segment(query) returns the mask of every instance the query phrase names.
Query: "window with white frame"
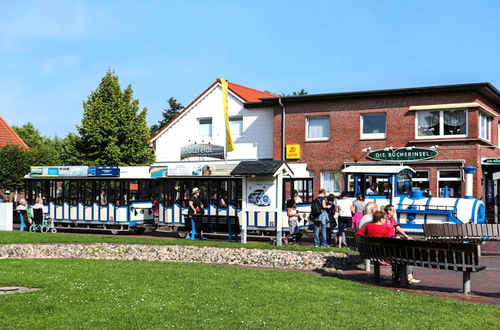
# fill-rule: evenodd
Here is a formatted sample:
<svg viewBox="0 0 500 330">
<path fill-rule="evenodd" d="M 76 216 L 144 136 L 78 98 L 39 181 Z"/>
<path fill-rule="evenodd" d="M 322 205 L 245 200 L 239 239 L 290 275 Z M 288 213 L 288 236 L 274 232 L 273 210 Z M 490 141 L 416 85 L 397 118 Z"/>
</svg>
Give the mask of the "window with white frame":
<svg viewBox="0 0 500 330">
<path fill-rule="evenodd" d="M 467 136 L 467 109 L 454 109 L 452 110 L 428 111 L 417 111 L 416 116 L 417 120 L 416 122 L 417 138 L 428 138 L 463 137 Z"/>
<path fill-rule="evenodd" d="M 386 113 L 376 113 L 374 114 L 362 114 L 360 119 L 361 121 L 360 125 L 361 127 L 361 139 L 381 139 L 386 138 Z"/>
<path fill-rule="evenodd" d="M 427 170 L 416 170 L 416 172 L 414 176 L 412 181 L 413 183 L 413 187 L 418 188 L 423 191 L 427 191 L 428 192 L 430 188 L 429 183 L 429 171 Z"/>
<path fill-rule="evenodd" d="M 462 171 L 459 169 L 443 169 L 438 171 L 438 181 L 439 197 L 445 197 L 445 191 L 448 190 L 448 197 L 460 197 L 461 193 Z"/>
<path fill-rule="evenodd" d="M 199 136 L 205 138 L 211 138 L 212 136 L 212 118 L 200 118 L 199 121 Z"/>
<path fill-rule="evenodd" d="M 322 171 L 321 174 L 321 187 L 325 190 L 327 194 L 332 193 L 334 193 L 338 195 L 342 190 L 342 176 L 340 171 Z"/>
<path fill-rule="evenodd" d="M 307 125 L 306 140 L 326 140 L 330 138 L 330 119 L 327 115 L 323 117 L 307 117 Z"/>
<path fill-rule="evenodd" d="M 238 137 L 243 135 L 243 118 L 241 117 L 232 117 L 234 118 L 229 118 L 229 123 L 232 136 Z"/>
<path fill-rule="evenodd" d="M 489 117 L 482 113 L 479 113 L 479 138 L 481 138 L 490 141 L 491 139 L 491 117 Z"/>
</svg>

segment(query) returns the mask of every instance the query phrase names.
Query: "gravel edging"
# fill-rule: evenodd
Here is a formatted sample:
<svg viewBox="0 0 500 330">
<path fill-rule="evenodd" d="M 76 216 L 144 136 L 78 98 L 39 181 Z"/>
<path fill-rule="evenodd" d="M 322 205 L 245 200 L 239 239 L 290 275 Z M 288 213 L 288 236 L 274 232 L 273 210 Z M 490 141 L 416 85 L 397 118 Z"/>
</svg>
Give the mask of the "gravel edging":
<svg viewBox="0 0 500 330">
<path fill-rule="evenodd" d="M 239 265 L 272 268 L 285 268 L 306 270 L 327 269 L 337 269 L 352 266 L 361 262 L 359 256 L 344 253 L 334 252 L 299 251 L 269 250 L 238 248 L 228 248 L 197 246 L 155 245 L 94 243 L 96 244 L 10 244 L 0 245 L 0 259 L 20 259 L 24 258 L 35 259 L 88 259 L 119 260 L 133 260 L 217 264 Z"/>
</svg>

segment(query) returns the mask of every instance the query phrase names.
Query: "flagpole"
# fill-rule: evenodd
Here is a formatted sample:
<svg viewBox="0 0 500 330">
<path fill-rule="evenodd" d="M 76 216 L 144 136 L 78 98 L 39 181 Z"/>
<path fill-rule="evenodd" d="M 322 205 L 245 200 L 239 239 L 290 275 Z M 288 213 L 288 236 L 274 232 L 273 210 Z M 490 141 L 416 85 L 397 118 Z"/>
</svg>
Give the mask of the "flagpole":
<svg viewBox="0 0 500 330">
<path fill-rule="evenodd" d="M 224 160 L 227 165 L 227 130 L 225 124 L 225 111 L 224 92 L 224 88 L 221 83 L 222 92 L 223 96 L 222 102 L 224 121 Z M 222 77 L 221 79 L 223 79 Z"/>
</svg>

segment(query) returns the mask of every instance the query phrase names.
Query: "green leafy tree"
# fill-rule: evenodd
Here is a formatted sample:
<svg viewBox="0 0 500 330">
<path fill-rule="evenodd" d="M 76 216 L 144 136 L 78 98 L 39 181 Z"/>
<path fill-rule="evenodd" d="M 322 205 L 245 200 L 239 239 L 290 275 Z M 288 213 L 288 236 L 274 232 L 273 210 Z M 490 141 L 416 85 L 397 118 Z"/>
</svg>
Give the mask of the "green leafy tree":
<svg viewBox="0 0 500 330">
<path fill-rule="evenodd" d="M 139 100 L 133 98 L 133 91 L 130 85 L 124 90 L 121 89 L 118 76 L 110 69 L 102 79 L 97 89 L 91 93 L 83 104 L 84 111 L 81 125 L 77 126 L 78 134 L 70 134 L 65 140 L 64 152 L 67 164 L 82 165 L 150 165 L 155 159 L 153 151 L 149 146 L 150 131 L 146 121 L 147 108 L 139 109 Z"/>
<path fill-rule="evenodd" d="M 16 145 L 8 145 L 0 148 L 0 159 L 2 160 L 2 164 L 0 167 L 0 189 L 13 191 L 20 190 L 24 187 L 23 177 L 29 172 L 32 159 L 30 152 Z"/>
<path fill-rule="evenodd" d="M 25 143 L 27 144 L 30 149 L 28 152 L 30 154 L 31 162 L 29 165 L 33 166 L 48 165 L 61 165 L 62 141 L 57 136 L 52 139 L 41 135 L 38 129 L 30 122 L 29 122 L 21 127 L 13 126 L 12 127 Z"/>
<path fill-rule="evenodd" d="M 294 92 L 290 94 L 284 93 L 283 93 L 279 95 L 283 97 L 290 96 L 299 96 L 306 95 L 309 93 L 303 89 L 299 90 L 301 91 L 294 91 Z"/>
<path fill-rule="evenodd" d="M 184 109 L 184 107 L 182 104 L 178 103 L 176 99 L 172 97 L 171 96 L 168 100 L 169 108 L 164 110 L 162 114 L 163 118 L 162 120 L 158 121 L 158 124 L 155 124 L 151 126 L 151 135 L 155 134 L 165 125 L 176 116 L 180 111 Z"/>
</svg>

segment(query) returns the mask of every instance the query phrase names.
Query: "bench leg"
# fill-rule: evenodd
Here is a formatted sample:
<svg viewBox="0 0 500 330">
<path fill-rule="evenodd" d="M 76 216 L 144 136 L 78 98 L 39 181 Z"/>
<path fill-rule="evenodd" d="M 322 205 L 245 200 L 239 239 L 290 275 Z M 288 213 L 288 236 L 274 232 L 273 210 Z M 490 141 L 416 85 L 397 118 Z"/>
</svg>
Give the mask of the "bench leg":
<svg viewBox="0 0 500 330">
<path fill-rule="evenodd" d="M 471 292 L 470 274 L 470 272 L 463 272 L 463 290 L 464 294 L 470 294 Z"/>
<path fill-rule="evenodd" d="M 400 285 L 404 287 L 405 287 L 409 286 L 408 277 L 408 270 L 406 265 L 404 264 L 398 264 L 397 266 L 398 270 Z"/>
<path fill-rule="evenodd" d="M 366 272 L 370 272 L 371 270 L 370 259 L 364 259 L 364 263 L 365 269 Z"/>
<path fill-rule="evenodd" d="M 379 261 L 375 261 L 374 264 L 374 276 L 375 280 L 380 280 L 380 265 Z"/>
<path fill-rule="evenodd" d="M 228 230 L 228 242 L 231 242 L 233 239 L 232 227 L 231 222 L 229 219 L 226 219 L 226 223 Z"/>
</svg>

